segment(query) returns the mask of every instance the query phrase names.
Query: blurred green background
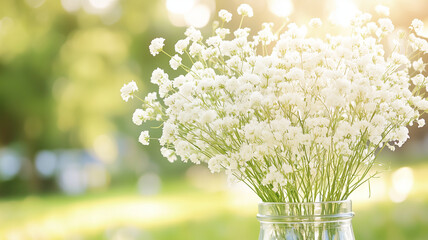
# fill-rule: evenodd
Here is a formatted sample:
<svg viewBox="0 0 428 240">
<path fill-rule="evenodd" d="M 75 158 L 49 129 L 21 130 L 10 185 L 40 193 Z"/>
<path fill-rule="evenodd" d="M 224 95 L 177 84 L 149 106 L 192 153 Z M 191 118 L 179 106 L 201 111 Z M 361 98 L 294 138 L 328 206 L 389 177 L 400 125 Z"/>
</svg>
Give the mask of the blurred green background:
<svg viewBox="0 0 428 240">
<path fill-rule="evenodd" d="M 139 102 L 123 103 L 119 91 L 124 83 L 135 80 L 139 86 L 141 95 L 157 89 L 148 81 L 155 67 L 162 67 L 172 76 L 177 76 L 167 65 L 169 59 L 164 56 L 152 57 L 147 50 L 151 40 L 156 37 L 166 37 L 166 49 L 171 52 L 176 41 L 182 38 L 186 25 L 201 27 L 206 36 L 211 33 L 211 23 L 220 9 L 227 9 L 235 14 L 236 7 L 242 2 L 252 4 L 256 17 L 246 20 L 247 25 L 258 31 L 261 23 L 267 21 L 281 24 L 285 15 L 303 25 L 312 17 L 345 21 L 358 9 L 370 12 L 380 3 L 391 7 L 391 19 L 398 27 L 406 28 L 413 18 L 419 18 L 428 25 L 428 0 L 318 0 L 251 0 L 164 0 L 1 0 L 0 5 L 0 239 L 142 239 L 147 240 L 180 239 L 258 239 L 259 226 L 256 217 L 258 199 L 241 184 L 230 184 L 222 174 L 213 175 L 203 166 L 195 166 L 179 162 L 171 164 L 160 156 L 156 141 L 149 147 L 140 145 L 137 140 L 141 128 L 132 124 L 131 117 Z M 401 239 L 428 239 L 428 146 L 427 129 L 411 129 L 411 140 L 401 149 L 393 154 L 388 152 L 382 153 L 386 172 L 371 182 L 371 198 L 366 185 L 353 195 L 355 215 L 353 222 L 356 239 L 396 240 Z M 230 25 L 233 30 L 239 22 L 235 18 Z M 149 122 L 144 128 L 157 125 Z"/>
</svg>

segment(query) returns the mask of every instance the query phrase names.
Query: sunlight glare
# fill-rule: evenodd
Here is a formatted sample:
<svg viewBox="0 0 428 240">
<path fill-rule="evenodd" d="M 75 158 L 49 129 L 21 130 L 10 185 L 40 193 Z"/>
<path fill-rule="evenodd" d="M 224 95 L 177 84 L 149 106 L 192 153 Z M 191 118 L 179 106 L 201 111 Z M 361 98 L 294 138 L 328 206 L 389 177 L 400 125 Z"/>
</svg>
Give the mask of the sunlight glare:
<svg viewBox="0 0 428 240">
<path fill-rule="evenodd" d="M 185 17 L 185 21 L 187 25 L 192 26 L 196 28 L 201 28 L 207 25 L 209 21 L 211 16 L 211 12 L 210 8 L 206 5 L 202 4 L 199 4 L 194 7 L 193 7 L 189 13 L 184 16 Z"/>
<path fill-rule="evenodd" d="M 169 12 L 171 12 L 177 14 L 185 14 L 189 12 L 193 7 L 195 4 L 195 0 L 167 0 L 166 2 L 166 6 Z"/>
<path fill-rule="evenodd" d="M 391 188 L 389 193 L 390 199 L 394 202 L 402 202 L 405 200 L 412 189 L 414 182 L 413 170 L 409 167 L 402 167 L 394 172 L 392 175 L 392 188 Z"/>
<path fill-rule="evenodd" d="M 329 19 L 332 23 L 344 26 L 349 26 L 350 22 L 356 15 L 359 11 L 353 0 L 335 0 L 334 3 L 334 9 L 331 13 L 329 17 Z"/>
<path fill-rule="evenodd" d="M 80 9 L 82 5 L 82 4 L 81 0 L 61 0 L 61 3 L 64 9 L 68 12 L 74 12 Z"/>
<path fill-rule="evenodd" d="M 290 15 L 293 11 L 294 10 L 294 6 L 291 0 L 269 0 L 268 4 L 271 12 L 280 17 L 286 17 Z"/>
<path fill-rule="evenodd" d="M 245 183 L 241 182 L 234 182 L 230 181 L 229 183 L 228 190 L 230 197 L 230 203 L 238 209 L 240 205 L 242 207 L 244 205 L 246 206 L 245 210 L 253 210 L 252 206 L 253 207 L 258 205 L 257 204 L 261 201 L 260 197 L 251 190 Z M 246 211 L 242 209 L 241 209 L 238 211 Z"/>
<path fill-rule="evenodd" d="M 350 199 L 361 202 L 369 202 L 367 203 L 374 201 L 383 201 L 387 197 L 388 189 L 387 182 L 382 178 L 372 178 L 367 184 L 363 184 L 352 193 Z"/>
<path fill-rule="evenodd" d="M 99 9 L 106 9 L 110 7 L 114 4 L 116 0 L 89 0 L 89 2 L 94 8 Z"/>
<path fill-rule="evenodd" d="M 171 13 L 173 12 L 168 12 L 168 17 L 170 21 L 174 26 L 178 27 L 182 27 L 186 26 L 186 23 L 184 18 L 183 15 L 179 14 Z"/>
</svg>

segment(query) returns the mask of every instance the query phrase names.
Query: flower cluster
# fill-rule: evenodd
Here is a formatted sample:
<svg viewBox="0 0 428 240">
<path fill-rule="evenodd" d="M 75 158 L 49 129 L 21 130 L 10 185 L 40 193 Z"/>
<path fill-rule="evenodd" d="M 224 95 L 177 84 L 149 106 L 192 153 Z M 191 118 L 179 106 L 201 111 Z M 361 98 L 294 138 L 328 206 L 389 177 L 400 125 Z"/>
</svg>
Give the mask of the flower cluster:
<svg viewBox="0 0 428 240">
<path fill-rule="evenodd" d="M 424 96 L 428 80 L 423 74 L 426 66 L 421 57 L 428 52 L 428 42 L 418 36 L 423 26 L 419 19 L 412 22 L 410 34 L 396 30 L 390 19 L 384 17 L 390 13 L 388 8 L 380 6 L 375 9 L 383 17 L 374 22 L 368 13 L 360 13 L 351 23 L 351 34 L 316 38 L 308 36 L 308 27 L 289 22 L 285 31 L 274 33 L 273 23 L 264 23 L 261 31 L 250 38 L 250 28 L 239 27 L 230 38 L 231 30 L 221 26 L 215 30 L 215 35 L 204 40 L 200 31 L 191 27 L 185 33 L 186 38 L 178 41 L 175 45 L 176 55 L 171 55 L 170 68 L 183 70 L 183 74 L 172 79 L 161 69 L 157 69 L 152 73 L 151 82 L 159 86 L 159 102 L 155 93 L 151 93 L 143 100 L 143 108 L 135 111 L 132 121 L 139 126 L 143 121 L 154 120 L 162 121 L 161 152 L 171 163 L 177 159 L 197 163 L 206 163 L 212 172 L 224 171 L 230 176 L 246 183 L 263 201 L 278 202 L 302 202 L 329 201 L 345 199 L 358 187 L 377 173 L 369 170 L 374 166 L 378 150 L 386 146 L 391 149 L 402 146 L 409 137 L 407 126 L 417 123 L 421 128 L 425 123 L 420 114 L 428 110 L 428 102 Z M 381 42 L 382 38 L 396 36 L 394 50 L 388 54 Z M 253 16 L 253 11 L 249 5 L 242 5 L 237 9 L 241 19 Z M 154 55 L 162 51 L 164 39 L 154 39 L 149 51 Z M 222 9 L 218 14 L 223 23 L 231 21 L 232 14 Z M 123 88 L 122 95 L 127 101 L 134 88 L 132 84 Z M 321 19 L 312 19 L 309 23 L 309 29 L 322 27 Z M 149 136 L 146 130 L 140 135 L 140 142 L 147 145 Z M 184 64 L 181 56 L 190 56 L 189 64 Z M 409 47 L 404 47 L 403 42 L 408 43 Z M 410 49 L 412 54 L 404 55 Z"/>
</svg>

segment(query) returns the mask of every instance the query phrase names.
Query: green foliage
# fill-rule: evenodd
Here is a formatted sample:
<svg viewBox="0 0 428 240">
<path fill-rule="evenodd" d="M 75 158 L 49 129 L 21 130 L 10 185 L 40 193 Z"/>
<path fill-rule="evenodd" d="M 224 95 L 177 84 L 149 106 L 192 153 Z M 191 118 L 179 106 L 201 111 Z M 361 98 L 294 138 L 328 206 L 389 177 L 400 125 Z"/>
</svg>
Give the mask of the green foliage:
<svg viewBox="0 0 428 240">
<path fill-rule="evenodd" d="M 115 22 L 105 16 L 89 13 L 82 8 L 75 12 L 67 12 L 60 1 L 23 1 L 0 1 L 0 148 L 9 147 L 19 152 L 25 160 L 24 164 L 26 171 L 20 179 L 0 184 L 0 194 L 11 194 L 30 190 L 39 191 L 46 187 L 51 189 L 52 185 L 38 176 L 34 166 L 35 155 L 41 150 L 80 148 L 92 151 L 96 140 L 99 136 L 107 136 L 112 140 L 127 135 L 137 140 L 136 127 L 131 125 L 129 119 L 122 117 L 132 115 L 132 107 L 124 104 L 120 96 L 119 88 L 127 81 L 136 80 L 143 92 L 153 88 L 149 82 L 149 72 L 159 64 L 153 60 L 148 51 L 149 42 L 155 34 L 177 38 L 176 33 L 169 31 L 171 27 L 162 4 L 158 2 L 133 0 L 129 1 L 120 1 L 121 17 Z M 161 158 L 157 150 L 150 161 Z M 151 151 L 140 147 L 134 152 Z M 42 6 L 32 7 L 35 2 L 42 2 Z M 141 161 L 133 152 L 133 161 Z"/>
<path fill-rule="evenodd" d="M 168 31 L 169 24 L 159 4 L 148 1 L 128 1 L 121 3 L 122 15 L 118 21 L 107 24 L 106 17 L 88 13 L 81 9 L 76 12 L 67 12 L 59 1 L 46 1 L 40 6 L 36 8 L 31 7 L 30 1 L 1 1 L 0 6 L 0 116 L 0 146 L 8 145 L 14 142 L 20 142 L 26 145 L 34 145 L 32 152 L 45 148 L 91 147 L 95 138 L 101 134 L 114 134 L 117 130 L 118 117 L 133 111 L 122 103 L 118 90 L 123 83 L 135 79 L 143 90 L 149 85 L 147 72 L 157 65 L 150 57 L 147 48 L 153 34 L 175 35 Z M 124 131 L 129 124 L 118 125 Z"/>
</svg>

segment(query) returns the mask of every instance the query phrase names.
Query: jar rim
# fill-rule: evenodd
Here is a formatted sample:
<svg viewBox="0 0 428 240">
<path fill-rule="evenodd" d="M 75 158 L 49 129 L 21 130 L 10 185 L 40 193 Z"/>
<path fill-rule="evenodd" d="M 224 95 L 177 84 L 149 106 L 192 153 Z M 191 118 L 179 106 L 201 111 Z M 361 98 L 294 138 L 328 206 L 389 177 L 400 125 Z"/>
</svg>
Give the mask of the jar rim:
<svg viewBox="0 0 428 240">
<path fill-rule="evenodd" d="M 351 200 L 342 200 L 338 201 L 315 202 L 293 203 L 289 203 L 263 202 L 259 204 L 259 210 L 257 216 L 260 222 L 321 222 L 342 221 L 350 219 L 354 216 L 352 209 L 352 204 Z"/>
</svg>

